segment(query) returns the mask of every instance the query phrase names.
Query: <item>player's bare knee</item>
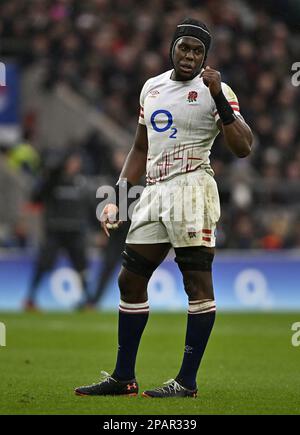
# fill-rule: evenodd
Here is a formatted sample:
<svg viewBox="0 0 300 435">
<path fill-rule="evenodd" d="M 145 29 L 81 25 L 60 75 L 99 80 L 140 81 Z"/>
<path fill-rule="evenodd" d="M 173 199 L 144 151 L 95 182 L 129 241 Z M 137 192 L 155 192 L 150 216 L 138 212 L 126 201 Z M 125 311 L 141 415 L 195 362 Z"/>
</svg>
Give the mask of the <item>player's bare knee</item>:
<svg viewBox="0 0 300 435">
<path fill-rule="evenodd" d="M 121 299 L 125 302 L 133 303 L 142 301 L 147 300 L 147 286 L 148 280 L 145 278 L 136 276 L 132 273 L 128 271 L 124 268 L 122 268 L 118 278 L 118 284 L 119 286 Z"/>
<path fill-rule="evenodd" d="M 200 300 L 204 298 L 201 294 L 202 293 L 200 284 L 199 284 L 193 279 L 190 278 L 192 277 L 188 277 L 184 276 L 183 278 L 184 288 L 189 300 Z"/>
<path fill-rule="evenodd" d="M 190 300 L 213 299 L 212 270 L 212 263 L 214 258 L 214 254 L 213 250 L 199 246 L 193 247 L 175 248 L 176 256 L 175 260 L 178 264 L 183 276 L 185 290 Z"/>
<path fill-rule="evenodd" d="M 214 295 L 211 276 L 209 272 L 200 272 L 186 271 L 183 275 L 183 280 L 185 291 L 188 296 L 189 300 L 197 300 L 210 299 L 214 299 Z"/>
<path fill-rule="evenodd" d="M 121 296 L 125 296 L 131 293 L 133 288 L 135 288 L 133 279 L 132 278 L 126 269 L 122 268 L 120 273 L 118 277 L 118 283 L 121 295 Z"/>
<path fill-rule="evenodd" d="M 158 267 L 159 263 L 155 263 L 149 260 L 139 253 L 127 245 L 126 245 L 125 249 L 122 254 L 123 260 L 122 264 L 125 269 L 130 273 L 137 279 L 141 277 L 144 280 L 148 281 L 151 277 L 155 269 Z"/>
</svg>

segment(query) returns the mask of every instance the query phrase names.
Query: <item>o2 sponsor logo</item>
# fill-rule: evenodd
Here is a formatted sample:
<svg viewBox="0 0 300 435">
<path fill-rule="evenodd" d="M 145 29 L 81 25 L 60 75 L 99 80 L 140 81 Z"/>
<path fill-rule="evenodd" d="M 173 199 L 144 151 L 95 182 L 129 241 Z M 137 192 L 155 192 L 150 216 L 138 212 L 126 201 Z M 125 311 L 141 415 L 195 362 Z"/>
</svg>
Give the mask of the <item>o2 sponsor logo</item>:
<svg viewBox="0 0 300 435">
<path fill-rule="evenodd" d="M 170 129 L 171 134 L 170 132 L 169 138 L 174 139 L 176 139 L 177 129 L 173 124 L 173 117 L 171 113 L 167 110 L 163 109 L 160 109 L 153 112 L 150 119 L 151 120 L 151 124 L 154 130 L 159 133 L 165 132 Z"/>
<path fill-rule="evenodd" d="M 250 268 L 242 271 L 238 274 L 236 278 L 234 283 L 235 293 L 239 300 L 244 306 L 251 307 L 259 307 L 265 309 L 271 309 L 273 304 L 271 294 L 268 288 L 268 284 L 266 278 L 263 273 L 256 269 L 250 269 Z"/>
<path fill-rule="evenodd" d="M 50 287 L 53 295 L 58 302 L 65 306 L 71 306 L 77 303 L 81 300 L 82 294 L 82 287 L 80 279 L 78 273 L 72 269 L 67 267 L 63 267 L 53 272 L 50 279 Z"/>
<path fill-rule="evenodd" d="M 165 308 L 169 310 L 176 310 L 182 308 L 182 301 L 178 297 L 177 288 L 177 284 L 175 279 L 169 271 L 161 267 L 154 272 L 154 273 L 149 283 L 148 291 L 149 293 L 149 299 L 151 306 L 161 308 Z"/>
</svg>

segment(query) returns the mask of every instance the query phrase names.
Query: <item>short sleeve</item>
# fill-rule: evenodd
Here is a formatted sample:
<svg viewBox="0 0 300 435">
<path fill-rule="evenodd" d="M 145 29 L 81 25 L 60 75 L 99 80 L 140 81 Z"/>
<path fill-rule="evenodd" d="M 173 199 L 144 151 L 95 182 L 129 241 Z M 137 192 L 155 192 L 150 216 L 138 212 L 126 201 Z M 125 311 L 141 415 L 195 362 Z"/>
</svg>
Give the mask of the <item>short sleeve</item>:
<svg viewBox="0 0 300 435">
<path fill-rule="evenodd" d="M 146 93 L 146 89 L 148 81 L 144 84 L 144 85 L 141 91 L 140 96 L 140 105 L 139 118 L 138 122 L 143 125 L 145 125 L 144 114 L 144 104 Z"/>
<path fill-rule="evenodd" d="M 222 82 L 221 84 L 223 93 L 233 110 L 235 115 L 239 118 L 243 120 L 244 120 L 240 112 L 240 109 L 238 100 L 236 95 L 232 89 L 226 83 Z M 215 103 L 213 103 L 213 112 L 216 124 L 220 118 L 216 108 Z"/>
</svg>

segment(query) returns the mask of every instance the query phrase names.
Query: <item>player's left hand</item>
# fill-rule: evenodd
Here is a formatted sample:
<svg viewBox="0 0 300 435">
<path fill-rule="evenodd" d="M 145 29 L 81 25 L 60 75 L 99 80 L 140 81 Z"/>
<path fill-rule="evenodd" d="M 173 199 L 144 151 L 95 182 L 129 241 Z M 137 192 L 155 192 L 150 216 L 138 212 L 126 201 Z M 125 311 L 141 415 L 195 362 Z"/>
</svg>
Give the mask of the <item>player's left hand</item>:
<svg viewBox="0 0 300 435">
<path fill-rule="evenodd" d="M 203 80 L 204 84 L 208 87 L 212 96 L 213 97 L 220 93 L 221 89 L 222 91 L 221 84 L 221 75 L 219 71 L 213 69 L 208 66 L 206 66 L 204 70 L 201 72 L 200 76 Z"/>
</svg>

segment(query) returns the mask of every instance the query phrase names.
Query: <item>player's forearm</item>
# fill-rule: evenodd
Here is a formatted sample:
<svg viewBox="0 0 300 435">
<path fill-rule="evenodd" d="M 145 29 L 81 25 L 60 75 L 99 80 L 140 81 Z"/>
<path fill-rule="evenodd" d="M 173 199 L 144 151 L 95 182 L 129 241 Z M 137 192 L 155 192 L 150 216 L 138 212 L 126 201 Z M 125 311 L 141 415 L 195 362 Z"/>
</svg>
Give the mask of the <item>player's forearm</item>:
<svg viewBox="0 0 300 435">
<path fill-rule="evenodd" d="M 138 184 L 138 183 L 141 178 L 145 173 L 146 169 L 147 153 L 134 147 L 130 151 L 127 157 L 119 178 L 126 178 L 130 184 L 134 185 Z"/>
<path fill-rule="evenodd" d="M 253 139 L 253 136 L 251 130 L 246 123 L 239 119 L 237 119 L 229 125 L 222 125 L 222 128 L 226 145 L 227 145 L 232 152 L 238 157 L 242 158 L 248 156 L 251 151 L 251 147 Z"/>
</svg>

